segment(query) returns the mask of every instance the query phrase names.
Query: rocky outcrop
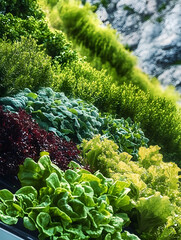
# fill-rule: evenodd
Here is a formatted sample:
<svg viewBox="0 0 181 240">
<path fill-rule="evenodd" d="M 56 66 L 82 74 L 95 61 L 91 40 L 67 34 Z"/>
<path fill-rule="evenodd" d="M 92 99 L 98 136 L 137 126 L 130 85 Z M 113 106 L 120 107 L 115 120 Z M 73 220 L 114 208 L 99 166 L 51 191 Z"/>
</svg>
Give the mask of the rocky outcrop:
<svg viewBox="0 0 181 240">
<path fill-rule="evenodd" d="M 142 70 L 152 76 L 156 76 L 163 85 L 174 85 L 181 93 L 181 0 L 111 0 L 105 8 L 101 3 L 97 9 L 97 13 L 100 18 L 105 24 L 109 23 L 122 35 L 122 43 L 124 44 L 132 50 L 134 55 L 138 56 L 138 63 Z M 92 0 L 92 5 L 101 0 Z"/>
</svg>

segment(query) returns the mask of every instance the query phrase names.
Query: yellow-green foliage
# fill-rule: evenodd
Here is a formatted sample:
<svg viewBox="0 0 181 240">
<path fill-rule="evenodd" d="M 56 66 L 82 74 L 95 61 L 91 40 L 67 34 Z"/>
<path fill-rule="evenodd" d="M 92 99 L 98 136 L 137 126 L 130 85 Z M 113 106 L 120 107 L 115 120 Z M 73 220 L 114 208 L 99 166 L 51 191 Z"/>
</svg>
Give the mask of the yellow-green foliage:
<svg viewBox="0 0 181 240">
<path fill-rule="evenodd" d="M 111 68 L 109 68 L 109 74 L 113 73 L 112 72 L 112 68 L 115 69 L 117 75 L 115 79 L 119 84 L 125 82 L 129 83 L 131 82 L 139 87 L 145 91 L 147 91 L 152 87 L 152 83 L 147 75 L 142 73 L 140 69 L 135 66 L 136 62 L 136 58 L 128 51 L 125 48 L 120 42 L 119 35 L 109 26 L 104 26 L 98 19 L 97 15 L 92 12 L 92 7 L 88 4 L 82 6 L 79 1 L 70 0 L 66 1 L 59 0 L 56 6 L 59 10 L 60 16 L 62 20 L 62 27 L 67 33 L 70 39 L 71 39 L 79 45 L 82 44 L 83 50 L 88 49 L 91 51 L 86 50 L 86 51 L 90 57 L 92 52 L 92 60 L 96 58 L 96 56 L 101 58 L 102 69 L 106 67 L 106 62 L 109 62 Z"/>
<path fill-rule="evenodd" d="M 98 169 L 108 176 L 116 180 L 124 181 L 130 184 L 131 191 L 129 195 L 135 202 L 135 213 L 132 213 L 134 218 L 136 217 L 135 226 L 140 235 L 141 239 L 150 240 L 154 239 L 157 240 L 165 240 L 180 239 L 181 235 L 180 228 L 181 224 L 180 220 L 181 210 L 180 175 L 179 177 L 180 168 L 174 163 L 167 163 L 163 162 L 162 156 L 159 152 L 159 146 L 150 146 L 149 148 L 141 147 L 139 151 L 139 157 L 137 162 L 133 162 L 130 155 L 126 153 L 119 153 L 117 145 L 110 140 L 106 139 L 101 140 L 100 136 L 96 136 L 89 141 L 84 140 L 80 146 L 83 156 L 84 162 L 89 164 L 96 170 Z"/>
<path fill-rule="evenodd" d="M 89 141 L 84 140 L 80 146 L 82 153 L 84 161 L 96 170 L 100 170 L 105 174 L 114 178 L 129 181 L 136 189 L 137 193 L 135 197 L 137 198 L 141 196 L 148 196 L 158 190 L 162 195 L 168 195 L 172 200 L 177 198 L 176 196 L 180 195 L 179 190 L 179 174 L 180 168 L 174 163 L 167 163 L 163 162 L 163 156 L 159 152 L 160 147 L 156 146 L 150 146 L 149 148 L 141 147 L 139 150 L 139 157 L 137 162 L 131 160 L 132 157 L 126 153 L 118 153 L 118 147 L 113 141 L 106 139 L 101 140 L 101 137 L 98 135 Z"/>
<path fill-rule="evenodd" d="M 107 62 L 115 69 L 119 77 L 119 83 L 126 81 L 127 82 L 133 82 L 139 85 L 142 89 L 146 90 L 152 85 L 149 81 L 148 77 L 139 76 L 138 78 L 134 66 L 136 62 L 136 58 L 129 52 L 125 49 L 123 45 L 119 42 L 119 36 L 110 26 L 104 27 L 98 19 L 97 15 L 92 12 L 91 5 L 87 4 L 83 7 L 79 1 L 64 1 L 60 0 L 57 5 L 53 7 L 52 11 L 56 14 L 58 8 L 60 16 L 63 30 L 67 32 L 68 36 L 78 43 L 91 51 L 96 56 L 100 57 L 102 63 L 100 64 L 104 64 Z M 50 14 L 50 20 L 53 26 L 57 27 L 55 23 Z M 141 77 L 142 81 L 139 81 Z M 57 15 L 58 19 L 60 17 Z"/>
<path fill-rule="evenodd" d="M 108 27 L 104 27 L 98 19 L 97 15 L 93 13 L 90 5 L 87 4 L 84 8 L 78 1 L 68 1 L 66 4 L 65 1 L 59 1 L 59 5 L 60 13 L 65 29 L 67 33 L 73 35 L 75 39 L 76 37 L 78 42 L 82 42 L 85 46 L 89 48 L 97 55 L 101 57 L 102 61 L 109 61 L 112 65 L 114 67 L 122 74 L 126 74 L 129 69 L 130 71 L 135 63 L 135 58 L 124 49 L 123 45 L 118 42 L 118 37 L 113 29 Z"/>
<path fill-rule="evenodd" d="M 139 151 L 138 155 L 139 153 L 139 160 L 142 166 L 147 169 L 151 166 L 154 165 L 159 166 L 162 161 L 162 155 L 159 153 L 160 147 L 156 145 L 157 146 L 150 146 L 149 149 L 145 149 L 147 148 L 140 147 Z"/>
<path fill-rule="evenodd" d="M 120 156 L 118 152 L 118 147 L 113 141 L 106 139 L 102 140 L 100 139 L 100 135 L 95 136 L 91 141 L 83 140 L 82 144 L 80 145 L 82 150 L 83 158 L 86 162 L 86 164 L 89 164 L 92 169 L 97 170 L 99 169 L 104 174 L 110 177 L 109 168 L 112 168 L 118 164 L 120 160 Z"/>
<path fill-rule="evenodd" d="M 94 104 L 98 107 L 103 111 L 111 111 L 112 105 L 115 102 L 112 102 L 110 97 L 112 92 L 114 92 L 113 89 L 116 88 L 115 84 L 111 84 L 112 78 L 106 75 L 105 71 L 98 71 L 94 69 L 87 63 L 83 61 L 79 60 L 79 61 L 69 63 L 63 68 L 58 68 L 54 80 L 52 87 L 56 91 L 63 91 L 68 95 L 74 97 L 78 97 L 90 102 Z"/>
<path fill-rule="evenodd" d="M 51 58 L 46 55 L 44 51 L 40 50 L 40 49 L 37 45 L 35 40 L 31 38 L 22 38 L 21 41 L 13 43 L 3 40 L 0 41 L 0 94 L 1 96 L 12 93 L 16 92 L 27 87 L 33 90 L 37 90 L 41 86 L 50 86 L 53 76 L 53 72 L 51 64 Z"/>
</svg>

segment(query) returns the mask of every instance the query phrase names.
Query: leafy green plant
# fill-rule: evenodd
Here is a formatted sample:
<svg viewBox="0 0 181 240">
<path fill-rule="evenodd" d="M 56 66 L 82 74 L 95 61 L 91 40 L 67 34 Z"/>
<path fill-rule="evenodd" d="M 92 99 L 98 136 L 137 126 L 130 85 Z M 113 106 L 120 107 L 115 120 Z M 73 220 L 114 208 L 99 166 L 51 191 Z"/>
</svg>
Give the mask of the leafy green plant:
<svg viewBox="0 0 181 240">
<path fill-rule="evenodd" d="M 0 38 L 5 38 L 9 39 L 14 42 L 15 41 L 20 40 L 22 36 L 27 37 L 31 36 L 33 38 L 38 41 L 37 42 L 39 46 L 40 45 L 42 49 L 44 49 L 48 55 L 57 60 L 60 64 L 64 64 L 77 58 L 77 53 L 76 55 L 75 51 L 71 50 L 70 44 L 67 42 L 63 33 L 59 31 L 60 32 L 51 32 L 49 28 L 47 23 L 43 17 L 39 19 L 35 17 L 30 15 L 25 19 L 19 18 L 21 17 L 14 16 L 10 13 L 5 14 L 7 15 L 0 14 Z"/>
<path fill-rule="evenodd" d="M 53 73 L 51 64 L 51 60 L 37 45 L 35 40 L 31 38 L 22 38 L 20 42 L 12 43 L 8 41 L 0 41 L 0 96 L 14 93 L 26 87 L 28 87 L 33 90 L 37 90 L 41 86 L 46 86 L 50 85 L 53 77 Z"/>
<path fill-rule="evenodd" d="M 110 76 L 106 76 L 104 72 L 93 70 L 88 63 L 76 62 L 68 65 L 62 70 L 60 71 L 58 79 L 54 79 L 53 88 L 57 91 L 62 91 L 66 93 L 66 95 L 70 95 L 76 98 L 79 97 L 84 100 L 93 103 L 101 111 L 116 114 L 118 118 L 122 117 L 127 118 L 129 117 L 136 122 L 140 122 L 145 135 L 150 139 L 151 144 L 158 144 L 161 146 L 164 159 L 176 161 L 179 165 L 181 149 L 181 140 L 180 136 L 181 128 L 181 116 L 179 108 L 175 103 L 175 102 L 168 97 L 160 96 L 156 96 L 151 93 L 146 93 L 136 87 L 132 84 L 125 84 L 118 86 L 110 80 L 112 80 Z"/>
<path fill-rule="evenodd" d="M 147 144 L 149 140 L 145 137 L 143 132 L 140 127 L 140 124 L 136 123 L 132 123 L 134 122 L 129 118 L 125 119 L 123 118 L 119 119 L 115 119 L 110 115 L 108 115 L 108 117 L 104 119 L 104 124 L 102 127 L 102 131 L 103 135 L 102 138 L 107 138 L 112 140 L 118 145 L 120 153 L 121 152 L 126 152 L 132 155 L 134 159 L 138 159 L 138 151 L 139 147 L 143 146 L 147 146 Z"/>
<path fill-rule="evenodd" d="M 70 169 L 64 172 L 56 166 L 52 164 L 49 157 L 45 155 L 36 163 L 28 157 L 20 168 L 18 176 L 21 182 L 22 186 L 14 195 L 6 189 L 0 190 L 0 219 L 7 224 L 16 224 L 19 218 L 23 218 L 24 226 L 30 230 L 38 229 L 39 233 L 39 239 L 85 239 L 119 239 L 138 240 L 139 238 L 135 235 L 123 230 L 124 226 L 129 224 L 129 219 L 124 210 L 127 207 L 131 208 L 130 199 L 127 194 L 129 191 L 128 184 L 120 181 L 115 181 L 104 177 L 99 171 L 92 175 L 89 171 L 80 168 L 80 166 L 74 162 L 70 163 Z"/>
<path fill-rule="evenodd" d="M 0 3 L 0 8 L 2 13 L 4 14 L 11 13 L 15 16 L 17 16 L 22 18 L 26 18 L 29 16 L 34 16 L 37 18 L 41 18 L 44 16 L 43 13 L 39 8 L 36 0 L 1 0 Z"/>
<path fill-rule="evenodd" d="M 18 111 L 19 107 L 23 108 L 34 117 L 41 127 L 48 131 L 52 131 L 59 136 L 64 138 L 69 141 L 71 139 L 75 142 L 80 143 L 84 139 L 90 140 L 95 134 L 101 134 L 103 138 L 108 138 L 114 140 L 114 142 L 118 144 L 120 152 L 126 151 L 132 155 L 136 160 L 138 156 L 138 150 L 140 146 L 147 146 L 148 139 L 145 137 L 143 132 L 140 127 L 140 124 L 134 123 L 130 119 L 115 119 L 110 115 L 101 117 L 97 108 L 91 104 L 89 104 L 80 99 L 68 99 L 63 93 L 55 92 L 50 88 L 43 88 L 35 93 L 27 89 L 17 94 L 13 97 L 8 97 L 0 98 L 0 103 L 4 105 L 4 109 L 12 111 Z"/>
<path fill-rule="evenodd" d="M 96 136 L 95 138 L 89 141 L 84 140 L 80 146 L 82 153 L 84 163 L 90 164 L 91 168 L 98 169 L 106 176 L 110 176 L 114 179 L 129 182 L 131 191 L 129 192 L 129 196 L 135 200 L 136 204 L 135 211 L 131 212 L 130 215 L 134 222 L 134 226 L 140 234 L 141 239 L 167 239 L 174 239 L 171 237 L 178 235 L 178 240 L 180 236 L 180 233 L 177 227 L 179 225 L 180 227 L 179 218 L 175 218 L 175 214 L 181 215 L 181 206 L 180 201 L 181 199 L 179 177 L 180 168 L 174 163 L 164 163 L 162 158 L 164 157 L 159 153 L 159 146 L 150 146 L 149 148 L 141 147 L 139 151 L 139 157 L 137 162 L 132 161 L 130 155 L 126 153 L 118 153 L 118 145 L 107 139 L 101 140 L 100 136 Z M 159 232 L 160 236 L 156 234 Z"/>
</svg>

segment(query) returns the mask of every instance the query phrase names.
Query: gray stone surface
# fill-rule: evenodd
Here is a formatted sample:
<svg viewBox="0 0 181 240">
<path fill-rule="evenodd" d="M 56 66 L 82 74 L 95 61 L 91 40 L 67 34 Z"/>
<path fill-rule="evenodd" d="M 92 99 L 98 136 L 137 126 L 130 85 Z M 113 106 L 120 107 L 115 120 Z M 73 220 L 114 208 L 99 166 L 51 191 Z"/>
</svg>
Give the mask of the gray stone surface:
<svg viewBox="0 0 181 240">
<path fill-rule="evenodd" d="M 121 34 L 122 43 L 128 45 L 133 52 L 133 54 L 137 56 L 139 65 L 144 71 L 152 76 L 156 76 L 163 85 L 174 85 L 181 93 L 181 0 L 110 0 L 110 2 L 106 8 L 100 5 L 97 11 L 97 13 L 100 18 L 105 24 L 109 23 Z M 94 0 L 89 0 L 93 3 L 94 3 Z"/>
</svg>

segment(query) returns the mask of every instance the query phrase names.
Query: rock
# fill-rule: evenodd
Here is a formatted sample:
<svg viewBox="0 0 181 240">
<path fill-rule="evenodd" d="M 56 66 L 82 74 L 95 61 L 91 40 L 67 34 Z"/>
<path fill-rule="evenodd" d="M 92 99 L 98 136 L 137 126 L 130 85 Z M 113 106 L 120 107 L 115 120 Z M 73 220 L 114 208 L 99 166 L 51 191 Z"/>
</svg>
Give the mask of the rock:
<svg viewBox="0 0 181 240">
<path fill-rule="evenodd" d="M 100 19 L 102 22 L 106 22 L 108 19 L 108 14 L 105 8 L 101 5 L 97 10 L 97 14 L 98 14 Z"/>
<path fill-rule="evenodd" d="M 176 66 L 178 67 L 172 66 L 168 68 L 160 75 L 159 76 L 159 80 L 163 85 L 164 86 L 171 85 L 175 86 L 176 89 L 180 92 L 181 92 L 181 83 L 180 79 L 181 71 L 181 65 Z M 169 79 L 168 77 L 169 75 Z"/>
<path fill-rule="evenodd" d="M 181 93 L 181 0 L 171 0 L 173 1 L 165 0 L 111 0 L 106 9 L 101 3 L 96 13 L 104 23 L 110 23 L 114 29 L 117 29 L 118 33 L 120 33 L 122 37 L 121 39 L 122 43 L 128 45 L 129 47 L 138 58 L 138 63 L 142 70 L 148 74 L 157 77 L 163 85 L 174 85 Z M 95 0 L 90 0 L 93 5 Z"/>
</svg>

